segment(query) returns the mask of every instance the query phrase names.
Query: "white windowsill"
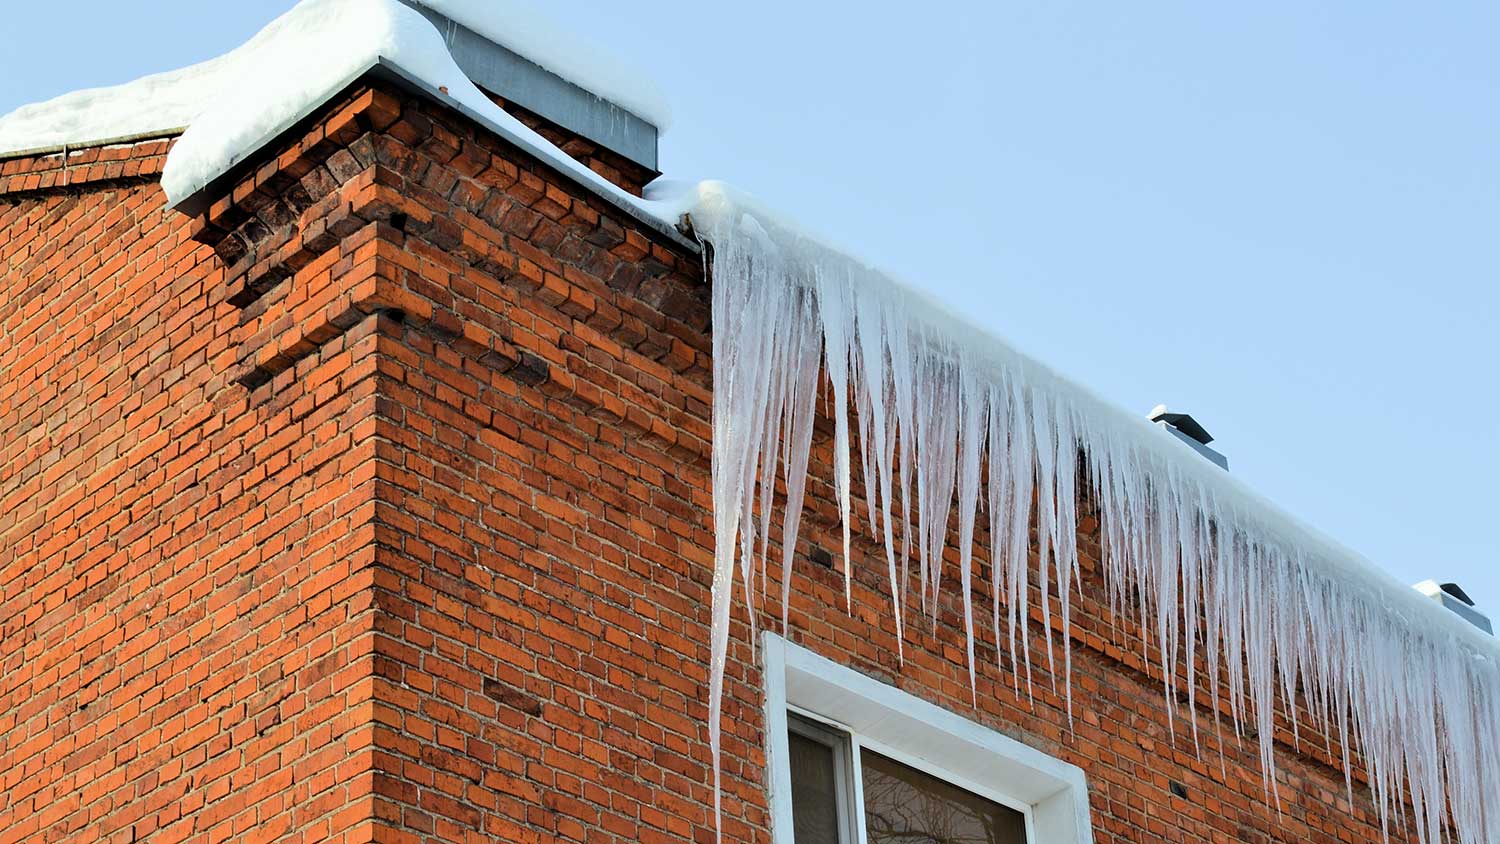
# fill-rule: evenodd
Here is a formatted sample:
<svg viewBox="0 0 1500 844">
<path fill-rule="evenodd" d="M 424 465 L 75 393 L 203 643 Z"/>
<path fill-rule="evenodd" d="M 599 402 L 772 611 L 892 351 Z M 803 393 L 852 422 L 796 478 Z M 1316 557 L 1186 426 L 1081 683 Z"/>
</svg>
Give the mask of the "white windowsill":
<svg viewBox="0 0 1500 844">
<path fill-rule="evenodd" d="M 1086 780 L 1083 770 L 979 724 L 818 655 L 767 631 L 762 636 L 773 844 L 793 844 L 791 781 L 788 765 L 787 714 L 789 706 L 840 726 L 954 783 L 1027 811 L 1032 839 L 1039 844 L 1092 844 Z"/>
</svg>

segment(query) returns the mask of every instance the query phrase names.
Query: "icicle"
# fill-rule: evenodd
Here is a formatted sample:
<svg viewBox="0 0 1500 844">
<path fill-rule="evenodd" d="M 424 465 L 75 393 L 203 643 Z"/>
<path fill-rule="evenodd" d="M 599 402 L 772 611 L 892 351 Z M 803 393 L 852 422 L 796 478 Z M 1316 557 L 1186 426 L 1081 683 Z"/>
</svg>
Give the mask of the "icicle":
<svg viewBox="0 0 1500 844">
<path fill-rule="evenodd" d="M 869 455 L 873 452 L 878 480 L 882 534 L 887 561 L 899 661 L 904 663 L 904 612 L 895 554 L 891 510 L 892 486 L 892 452 L 889 443 L 894 433 L 890 431 L 892 415 L 885 407 L 888 397 L 885 336 L 886 319 L 879 304 L 870 297 L 862 300 L 859 318 L 860 332 L 859 343 L 861 384 L 860 388 L 862 424 L 867 424 L 866 442 L 862 443 L 866 457 L 864 468 L 867 488 L 867 506 L 873 531 L 876 513 Z"/>
<path fill-rule="evenodd" d="M 1005 581 L 1003 561 L 1004 534 L 1009 503 L 1005 483 L 1006 477 L 1003 462 L 1007 447 L 1001 413 L 1004 394 L 999 388 L 991 387 L 988 395 L 986 424 L 988 432 L 987 457 L 986 469 L 988 478 L 986 508 L 989 518 L 990 541 L 992 630 L 996 652 L 996 667 L 1003 670 L 1000 613 L 1000 603 Z"/>
<path fill-rule="evenodd" d="M 1071 594 L 1074 575 L 1078 575 L 1077 542 L 1077 495 L 1076 491 L 1078 444 L 1074 437 L 1071 413 L 1058 402 L 1056 412 L 1056 454 L 1054 462 L 1057 471 L 1055 482 L 1058 520 L 1057 543 L 1054 549 L 1055 574 L 1063 629 L 1061 637 L 1063 647 L 1065 700 L 1070 729 L 1073 723 L 1072 670 L 1072 648 L 1068 629 L 1071 616 Z"/>
<path fill-rule="evenodd" d="M 929 358 L 918 358 L 925 366 L 918 374 L 916 389 L 920 411 L 917 417 L 917 449 L 925 458 L 918 458 L 914 467 L 917 477 L 920 528 L 919 533 L 925 604 L 934 631 L 938 622 L 938 593 L 940 589 L 944 555 L 948 542 L 947 531 L 953 500 L 957 458 L 958 386 L 954 365 Z"/>
<path fill-rule="evenodd" d="M 912 467 L 915 460 L 916 427 L 913 388 L 913 350 L 906 320 L 893 313 L 885 325 L 889 343 L 893 398 L 899 436 L 892 436 L 892 443 L 899 442 L 899 494 L 901 505 L 902 545 L 900 578 L 902 593 L 901 604 L 903 608 L 909 605 L 907 595 L 912 527 L 910 512 Z"/>
<path fill-rule="evenodd" d="M 848 410 L 850 339 L 853 335 L 852 312 L 847 281 L 841 278 L 831 278 L 824 272 L 815 272 L 825 344 L 825 363 L 832 389 L 833 407 L 832 412 L 835 428 L 834 454 L 836 490 L 841 521 L 846 610 L 852 613 L 852 569 L 850 515 L 851 508 L 850 449 Z"/>
<path fill-rule="evenodd" d="M 1034 700 L 1029 639 L 1029 568 L 1028 564 L 1029 528 L 1034 486 L 1034 463 L 1031 431 L 1024 393 L 1018 380 L 1012 380 L 1010 490 L 1011 511 L 1006 560 L 1009 596 L 1007 622 L 1009 642 L 1014 668 L 1016 649 L 1016 629 L 1020 629 L 1020 652 L 1024 666 L 1028 700 Z"/>
<path fill-rule="evenodd" d="M 974 653 L 974 634 L 971 581 L 973 541 L 978 493 L 981 481 L 981 449 L 985 440 L 986 407 L 984 401 L 985 392 L 973 375 L 966 375 L 961 389 L 959 414 L 962 420 L 959 438 L 961 454 L 958 483 L 960 528 L 959 540 L 961 595 L 965 628 L 967 664 L 972 696 L 977 706 L 977 686 Z"/>
<path fill-rule="evenodd" d="M 1284 709 L 1298 743 L 1304 721 L 1336 743 L 1351 796 L 1356 755 L 1362 761 L 1382 828 L 1410 820 L 1423 844 L 1440 844 L 1449 825 L 1458 844 L 1500 841 L 1500 676 L 1500 646 L 1275 508 L 1144 420 L 1119 411 L 884 276 L 822 245 L 723 189 L 708 185 L 691 215 L 696 229 L 712 246 L 714 373 L 713 461 L 714 554 L 709 727 L 718 823 L 720 720 L 736 564 L 750 604 L 757 551 L 763 580 L 777 469 L 787 490 L 782 530 L 782 621 L 785 626 L 815 415 L 825 382 L 834 429 L 834 477 L 843 534 L 846 608 L 852 596 L 850 405 L 855 409 L 870 537 L 883 546 L 898 652 L 902 654 L 913 541 L 924 609 L 937 624 L 950 514 L 957 505 L 959 582 L 971 693 L 978 697 L 971 596 L 976 518 L 982 502 L 990 528 L 991 622 L 1000 663 L 1002 600 L 1012 684 L 1032 690 L 1029 587 L 1037 579 L 1050 676 L 1056 684 L 1053 599 L 1063 647 L 1062 678 L 1071 719 L 1071 598 L 1078 579 L 1078 478 L 1087 484 L 1098 513 L 1102 576 L 1111 614 L 1140 626 L 1142 650 L 1162 674 L 1166 712 L 1174 717 L 1184 703 L 1198 747 L 1197 655 L 1201 654 L 1222 767 L 1226 734 L 1256 739 L 1267 798 L 1276 801 L 1276 714 Z M 1037 564 L 1031 562 L 1033 505 Z"/>
<path fill-rule="evenodd" d="M 783 555 L 781 572 L 782 594 L 781 622 L 783 634 L 787 628 L 792 567 L 803 504 L 815 416 L 820 354 L 820 344 L 809 306 L 810 297 L 804 294 L 798 298 L 798 306 L 792 315 L 797 318 L 795 366 L 790 383 L 791 392 L 787 406 L 789 437 L 788 459 L 784 460 L 787 495 L 782 541 Z"/>
</svg>

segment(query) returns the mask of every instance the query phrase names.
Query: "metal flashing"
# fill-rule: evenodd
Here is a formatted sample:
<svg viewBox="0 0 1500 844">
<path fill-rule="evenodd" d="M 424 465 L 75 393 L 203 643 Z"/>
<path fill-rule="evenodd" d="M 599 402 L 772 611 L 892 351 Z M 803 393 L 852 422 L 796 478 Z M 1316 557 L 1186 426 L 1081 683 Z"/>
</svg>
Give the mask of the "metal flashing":
<svg viewBox="0 0 1500 844">
<path fill-rule="evenodd" d="M 597 143 L 654 172 L 658 172 L 657 127 L 634 113 L 567 80 L 415 0 L 400 0 L 427 18 L 441 33 L 456 64 L 475 84 L 552 122 Z"/>
</svg>

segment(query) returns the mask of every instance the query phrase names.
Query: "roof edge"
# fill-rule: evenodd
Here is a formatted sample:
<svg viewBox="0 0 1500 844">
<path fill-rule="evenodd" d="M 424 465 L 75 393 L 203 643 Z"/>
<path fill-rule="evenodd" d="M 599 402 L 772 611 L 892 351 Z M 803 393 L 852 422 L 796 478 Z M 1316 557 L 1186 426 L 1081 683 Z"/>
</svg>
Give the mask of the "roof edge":
<svg viewBox="0 0 1500 844">
<path fill-rule="evenodd" d="M 158 140 L 177 137 L 185 131 L 186 127 L 174 127 L 158 130 L 154 130 L 111 137 L 12 150 L 0 151 L 0 160 L 43 156 L 101 147 L 133 144 L 151 140 Z"/>
<path fill-rule="evenodd" d="M 390 82 L 409 92 L 451 109 L 505 140 L 558 175 L 598 197 L 674 245 L 695 254 L 702 250 L 697 241 L 685 235 L 674 225 L 645 209 L 632 197 L 595 175 L 592 180 L 579 171 L 587 169 L 546 141 L 530 137 L 433 86 L 388 57 L 378 56 L 373 63 L 332 87 L 330 96 L 318 100 L 244 148 L 243 153 L 225 168 L 210 178 L 194 185 L 179 199 L 167 206 L 191 216 L 203 213 L 212 201 L 209 197 L 275 140 L 282 137 L 326 106 L 337 93 L 368 77 Z"/>
<path fill-rule="evenodd" d="M 657 125 L 608 96 L 593 91 L 561 75 L 512 48 L 491 39 L 457 19 L 418 0 L 400 0 L 430 21 L 439 30 L 456 65 L 477 85 L 610 150 L 655 173 L 659 172 Z"/>
</svg>

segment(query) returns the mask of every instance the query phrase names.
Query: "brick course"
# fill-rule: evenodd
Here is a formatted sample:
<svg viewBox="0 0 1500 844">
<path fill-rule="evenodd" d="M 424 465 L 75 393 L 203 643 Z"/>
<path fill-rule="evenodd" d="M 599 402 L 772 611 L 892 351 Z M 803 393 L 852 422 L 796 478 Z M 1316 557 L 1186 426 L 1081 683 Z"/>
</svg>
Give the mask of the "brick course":
<svg viewBox="0 0 1500 844">
<path fill-rule="evenodd" d="M 358 84 L 225 180 L 198 215 L 168 210 L 156 181 L 170 140 L 0 161 L 0 335 L 0 457 L 0 841 L 712 842 L 706 700 L 711 553 L 709 307 L 701 257 L 456 114 L 373 81 Z M 1098 842 L 1381 841 L 1366 794 L 1346 795 L 1335 743 L 1282 719 L 1278 732 L 1280 813 L 1267 802 L 1255 746 L 1215 732 L 1206 685 L 1197 698 L 1200 754 L 1186 710 L 1167 718 L 1153 649 L 1130 618 L 1112 618 L 1098 574 L 1096 525 L 1079 530 L 1084 581 L 1068 634 L 1074 643 L 1073 724 L 1048 664 L 1037 594 L 1032 597 L 1034 700 L 994 653 L 986 566 L 976 579 L 979 705 L 970 702 L 958 596 L 944 596 L 937 626 L 912 620 L 898 667 L 881 547 L 858 540 L 852 614 L 827 551 L 842 546 L 830 478 L 832 433 L 820 419 L 787 637 L 1084 768 Z M 760 684 L 744 607 L 737 605 L 725 687 L 725 840 L 768 842 Z M 757 623 L 778 630 L 779 606 L 766 605 Z M 767 594 L 781 594 L 774 565 Z"/>
</svg>

